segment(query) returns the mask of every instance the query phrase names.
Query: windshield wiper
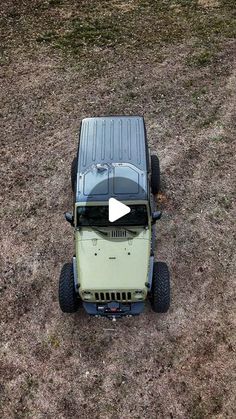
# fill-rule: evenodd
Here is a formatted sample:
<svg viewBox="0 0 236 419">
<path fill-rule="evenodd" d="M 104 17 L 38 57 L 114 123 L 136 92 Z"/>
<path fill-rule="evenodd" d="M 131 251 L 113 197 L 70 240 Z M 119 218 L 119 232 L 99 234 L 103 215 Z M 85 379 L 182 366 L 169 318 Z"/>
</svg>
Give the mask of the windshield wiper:
<svg viewBox="0 0 236 419">
<path fill-rule="evenodd" d="M 94 230 L 105 236 L 108 236 L 108 233 L 103 231 L 98 228 L 97 228 L 90 223 L 89 222 L 87 217 L 84 218 L 86 218 L 88 223 L 87 225 L 90 227 Z M 85 227 L 87 226 L 85 225 L 84 225 Z"/>
<path fill-rule="evenodd" d="M 137 234 L 137 232 L 126 228 L 123 228 L 124 230 L 130 233 L 134 236 L 138 235 Z"/>
<path fill-rule="evenodd" d="M 95 226 L 89 225 L 92 229 L 100 233 L 105 236 L 108 236 L 108 233 L 103 231 L 99 229 L 94 227 Z"/>
</svg>

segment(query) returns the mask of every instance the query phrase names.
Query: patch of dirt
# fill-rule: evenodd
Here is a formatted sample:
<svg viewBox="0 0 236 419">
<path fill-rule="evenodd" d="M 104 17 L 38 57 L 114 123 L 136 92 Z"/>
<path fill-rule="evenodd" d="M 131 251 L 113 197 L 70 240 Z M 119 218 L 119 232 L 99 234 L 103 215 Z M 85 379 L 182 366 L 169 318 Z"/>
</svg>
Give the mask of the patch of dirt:
<svg viewBox="0 0 236 419">
<path fill-rule="evenodd" d="M 1 418 L 132 418 L 234 418 L 235 320 L 234 312 L 235 284 L 235 145 L 236 69 L 234 59 L 236 50 L 234 10 L 230 1 L 204 2 L 177 0 L 173 2 L 144 0 L 79 2 L 66 0 L 20 1 L 4 0 L 0 5 L 2 34 L 1 51 L 1 179 L 1 255 L 0 296 L 1 300 L 0 413 Z M 160 158 L 162 177 L 162 190 L 158 200 L 164 216 L 157 226 L 156 259 L 168 261 L 172 278 L 172 301 L 169 313 L 157 316 L 147 303 L 144 313 L 138 317 L 113 323 L 105 319 L 89 318 L 81 308 L 75 315 L 64 315 L 59 310 L 57 296 L 58 279 L 61 267 L 73 254 L 73 234 L 63 216 L 64 211 L 71 209 L 70 164 L 76 152 L 80 120 L 85 116 L 102 114 L 144 114 L 150 147 Z"/>
<path fill-rule="evenodd" d="M 199 5 L 205 7 L 218 7 L 219 5 L 219 1 L 217 0 L 198 0 Z"/>
</svg>

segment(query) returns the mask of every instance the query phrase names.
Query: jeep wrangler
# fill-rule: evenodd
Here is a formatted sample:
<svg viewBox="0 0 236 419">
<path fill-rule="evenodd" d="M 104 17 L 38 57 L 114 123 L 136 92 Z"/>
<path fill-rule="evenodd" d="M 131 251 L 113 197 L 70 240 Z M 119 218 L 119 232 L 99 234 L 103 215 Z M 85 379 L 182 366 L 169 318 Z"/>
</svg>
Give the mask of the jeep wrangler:
<svg viewBox="0 0 236 419">
<path fill-rule="evenodd" d="M 74 227 L 75 254 L 71 262 L 63 265 L 59 281 L 59 302 L 61 310 L 68 313 L 76 312 L 81 303 L 89 315 L 104 316 L 112 318 L 137 315 L 143 311 L 146 300 L 150 300 L 154 312 L 163 313 L 169 309 L 170 301 L 170 284 L 169 271 L 165 262 L 154 262 L 154 251 L 156 235 L 155 223 L 161 216 L 161 212 L 157 211 L 155 196 L 160 190 L 160 173 L 158 156 L 150 154 L 147 142 L 145 125 L 143 117 L 135 116 L 108 116 L 83 119 L 80 127 L 79 144 L 77 154 L 71 164 L 71 183 L 73 195 L 73 213 L 65 213 L 66 220 Z M 109 221 L 109 201 L 111 197 L 129 207 L 129 213 L 113 221 Z"/>
</svg>

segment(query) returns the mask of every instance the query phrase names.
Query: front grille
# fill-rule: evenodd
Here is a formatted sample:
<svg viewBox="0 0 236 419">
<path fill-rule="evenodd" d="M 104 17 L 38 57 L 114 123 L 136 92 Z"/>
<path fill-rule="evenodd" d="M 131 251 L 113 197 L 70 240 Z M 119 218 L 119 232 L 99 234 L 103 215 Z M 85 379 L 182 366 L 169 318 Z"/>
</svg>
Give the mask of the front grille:
<svg viewBox="0 0 236 419">
<path fill-rule="evenodd" d="M 130 301 L 132 297 L 131 292 L 119 291 L 121 292 L 95 292 L 95 300 L 98 301 Z"/>
</svg>

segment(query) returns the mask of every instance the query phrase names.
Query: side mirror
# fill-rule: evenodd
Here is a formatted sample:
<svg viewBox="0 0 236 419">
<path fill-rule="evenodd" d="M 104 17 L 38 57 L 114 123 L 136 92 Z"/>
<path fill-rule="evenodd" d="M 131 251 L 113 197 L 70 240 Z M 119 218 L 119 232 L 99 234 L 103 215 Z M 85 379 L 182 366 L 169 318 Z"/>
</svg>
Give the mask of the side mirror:
<svg viewBox="0 0 236 419">
<path fill-rule="evenodd" d="M 152 223 L 154 224 L 155 222 L 161 218 L 162 214 L 162 212 L 160 211 L 154 211 L 152 214 Z"/>
<path fill-rule="evenodd" d="M 65 218 L 67 222 L 69 222 L 73 227 L 74 225 L 74 218 L 73 216 L 70 212 L 66 212 L 65 214 Z"/>
</svg>

